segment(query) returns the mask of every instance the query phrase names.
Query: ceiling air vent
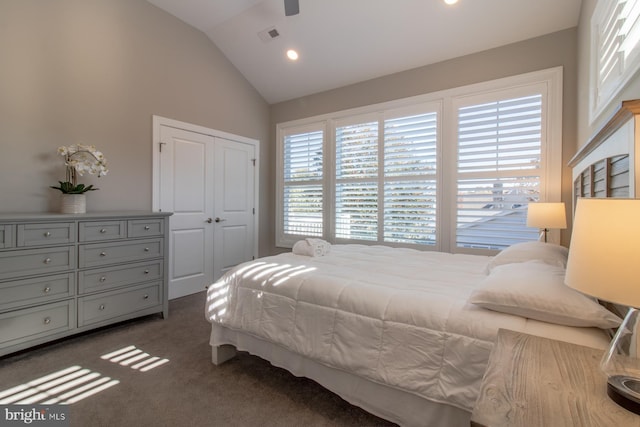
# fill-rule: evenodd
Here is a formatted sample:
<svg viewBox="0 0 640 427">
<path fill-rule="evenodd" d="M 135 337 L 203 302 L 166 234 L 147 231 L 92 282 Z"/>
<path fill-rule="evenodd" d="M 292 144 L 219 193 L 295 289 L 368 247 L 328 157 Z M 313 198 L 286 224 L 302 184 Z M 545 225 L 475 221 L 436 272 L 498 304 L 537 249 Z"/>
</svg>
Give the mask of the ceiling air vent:
<svg viewBox="0 0 640 427">
<path fill-rule="evenodd" d="M 278 30 L 274 27 L 270 27 L 258 33 L 259 38 L 264 42 L 268 42 L 280 36 L 280 34 Z"/>
</svg>

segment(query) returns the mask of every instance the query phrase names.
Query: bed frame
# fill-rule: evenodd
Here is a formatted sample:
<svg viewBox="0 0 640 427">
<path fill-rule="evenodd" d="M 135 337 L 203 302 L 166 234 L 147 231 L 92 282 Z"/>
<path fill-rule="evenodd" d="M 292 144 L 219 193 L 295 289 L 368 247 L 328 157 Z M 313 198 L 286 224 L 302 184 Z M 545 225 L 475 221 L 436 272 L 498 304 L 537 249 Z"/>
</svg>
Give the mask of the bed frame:
<svg viewBox="0 0 640 427">
<path fill-rule="evenodd" d="M 635 156 L 636 151 L 640 149 L 640 100 L 623 101 L 616 111 L 609 120 L 586 145 L 582 147 L 569 163 L 573 171 L 573 197 L 575 210 L 575 200 L 579 197 L 622 198 L 637 198 L 636 189 L 640 187 L 640 174 L 635 172 L 640 170 L 640 156 Z"/>
<path fill-rule="evenodd" d="M 284 367 L 295 375 L 310 378 L 352 403 L 380 417 L 403 424 L 423 425 L 426 420 L 438 420 L 438 425 L 446 426 L 469 425 L 470 413 L 446 404 L 434 403 L 403 391 L 387 387 L 359 378 L 352 374 L 330 368 L 244 333 L 215 325 L 211 335 L 218 337 L 217 342 L 232 342 L 236 345 L 212 346 L 212 362 L 218 365 L 236 356 L 236 346 L 268 361 L 275 366 Z M 640 160 L 634 155 L 640 146 L 640 100 L 623 102 L 613 116 L 591 140 L 581 148 L 569 163 L 573 171 L 573 190 L 574 210 L 576 197 L 636 197 L 636 188 L 640 188 L 638 173 Z M 388 408 L 401 405 L 403 413 L 408 414 L 408 418 L 398 419 Z M 351 382 L 357 382 L 355 390 Z"/>
<path fill-rule="evenodd" d="M 612 116 L 587 144 L 582 147 L 569 163 L 573 171 L 573 209 L 575 210 L 577 198 L 637 198 L 640 191 L 640 155 L 636 156 L 640 149 L 640 100 L 623 101 Z M 606 302 L 600 301 L 602 305 L 624 319 L 627 308 Z"/>
</svg>

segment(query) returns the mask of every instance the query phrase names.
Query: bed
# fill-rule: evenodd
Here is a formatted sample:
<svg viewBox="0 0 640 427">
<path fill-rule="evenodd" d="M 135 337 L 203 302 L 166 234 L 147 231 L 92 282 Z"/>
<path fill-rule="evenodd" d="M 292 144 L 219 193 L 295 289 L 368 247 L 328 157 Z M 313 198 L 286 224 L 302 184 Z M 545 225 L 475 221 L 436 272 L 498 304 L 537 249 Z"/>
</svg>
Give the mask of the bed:
<svg viewBox="0 0 640 427">
<path fill-rule="evenodd" d="M 455 426 L 469 425 L 470 416 L 498 329 L 503 328 L 604 349 L 611 338 L 608 332 L 619 324 L 620 318 L 595 301 L 564 286 L 562 281 L 568 251 L 559 245 L 537 242 L 526 242 L 507 248 L 494 257 L 443 253 L 380 246 L 333 245 L 325 256 L 307 256 L 288 253 L 263 258 L 237 266 L 208 288 L 205 314 L 211 325 L 212 363 L 219 364 L 234 356 L 236 350 L 247 351 L 297 375 L 310 378 L 350 402 L 380 417 L 402 425 Z M 604 185 L 622 193 L 626 174 L 628 191 L 633 191 L 635 174 L 631 165 L 621 174 L 625 162 L 619 159 L 634 151 L 635 141 L 629 142 L 629 126 L 635 126 L 635 113 L 601 133 L 599 144 L 588 144 L 573 161 L 576 196 L 597 196 L 594 191 L 601 186 L 597 164 L 604 162 Z M 617 144 L 620 149 L 605 148 L 610 144 Z"/>
</svg>

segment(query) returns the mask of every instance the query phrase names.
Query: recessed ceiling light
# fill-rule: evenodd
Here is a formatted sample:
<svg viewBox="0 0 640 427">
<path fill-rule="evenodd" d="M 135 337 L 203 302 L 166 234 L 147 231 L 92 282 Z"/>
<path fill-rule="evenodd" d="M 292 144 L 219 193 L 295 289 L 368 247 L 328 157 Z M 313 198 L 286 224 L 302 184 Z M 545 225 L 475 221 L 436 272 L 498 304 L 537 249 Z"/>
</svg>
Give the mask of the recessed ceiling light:
<svg viewBox="0 0 640 427">
<path fill-rule="evenodd" d="M 299 57 L 298 52 L 292 49 L 289 49 L 286 54 L 289 59 L 293 61 L 296 61 Z"/>
<path fill-rule="evenodd" d="M 459 1 L 457 0 L 444 0 L 445 3 L 449 5 L 452 5 L 457 3 Z"/>
</svg>

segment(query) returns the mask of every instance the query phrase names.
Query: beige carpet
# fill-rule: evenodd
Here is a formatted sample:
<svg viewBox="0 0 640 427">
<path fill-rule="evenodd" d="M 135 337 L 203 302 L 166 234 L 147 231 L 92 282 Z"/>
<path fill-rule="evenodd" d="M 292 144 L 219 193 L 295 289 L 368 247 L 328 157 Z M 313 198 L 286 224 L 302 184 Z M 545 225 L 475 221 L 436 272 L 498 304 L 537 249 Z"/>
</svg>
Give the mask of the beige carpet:
<svg viewBox="0 0 640 427">
<path fill-rule="evenodd" d="M 209 325 L 204 318 L 204 292 L 171 301 L 169 319 L 163 319 L 158 315 L 135 320 L 0 358 L 0 392 L 22 385 L 38 387 L 27 383 L 69 368 L 69 373 L 87 375 L 74 389 L 49 387 L 39 391 L 50 399 L 68 394 L 82 397 L 79 387 L 92 382 L 103 385 L 105 389 L 83 398 L 70 405 L 69 413 L 71 426 L 191 426 L 390 426 L 393 425 L 349 404 L 311 380 L 296 377 L 256 357 L 241 352 L 235 359 L 217 367 L 210 363 Z M 126 359 L 113 361 L 101 357 L 133 345 L 140 356 L 137 360 Z M 154 361 L 160 365 L 152 367 Z"/>
</svg>

